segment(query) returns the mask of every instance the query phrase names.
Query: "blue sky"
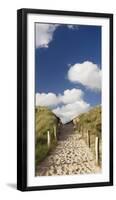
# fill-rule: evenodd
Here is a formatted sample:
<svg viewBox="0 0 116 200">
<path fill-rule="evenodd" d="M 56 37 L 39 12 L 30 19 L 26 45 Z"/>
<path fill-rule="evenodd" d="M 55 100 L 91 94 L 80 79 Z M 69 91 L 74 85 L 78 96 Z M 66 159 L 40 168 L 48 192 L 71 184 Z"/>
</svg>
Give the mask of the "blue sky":
<svg viewBox="0 0 116 200">
<path fill-rule="evenodd" d="M 101 86 L 101 40 L 101 27 L 97 26 L 77 25 L 78 26 L 68 25 L 46 24 L 42 24 L 36 23 L 36 35 L 35 62 L 35 91 L 37 95 L 36 105 L 44 105 L 50 107 L 62 120 L 64 115 L 64 121 L 69 121 L 70 117 L 73 118 L 73 114 L 65 120 L 65 111 L 67 104 L 69 106 L 75 103 L 75 102 L 79 103 L 78 95 L 80 95 L 80 100 L 89 105 L 85 110 L 85 111 L 89 108 L 98 104 L 101 104 L 101 94 L 100 90 Z M 47 99 L 49 102 L 48 94 L 50 93 L 56 95 L 56 99 L 57 97 L 59 102 L 52 105 L 46 103 Z M 63 99 L 69 96 L 72 90 L 74 92 L 73 96 L 77 95 L 77 98 L 75 101 L 69 101 L 64 102 Z M 81 113 L 80 109 L 79 112 L 77 110 L 77 115 Z M 77 94 L 80 90 L 83 94 Z M 68 90 L 67 94 L 64 93 Z M 84 112 L 83 108 L 81 112 Z M 60 116 L 61 112 L 63 114 Z M 74 113 L 75 118 L 76 113 Z M 76 108 L 78 109 L 78 105 Z"/>
</svg>

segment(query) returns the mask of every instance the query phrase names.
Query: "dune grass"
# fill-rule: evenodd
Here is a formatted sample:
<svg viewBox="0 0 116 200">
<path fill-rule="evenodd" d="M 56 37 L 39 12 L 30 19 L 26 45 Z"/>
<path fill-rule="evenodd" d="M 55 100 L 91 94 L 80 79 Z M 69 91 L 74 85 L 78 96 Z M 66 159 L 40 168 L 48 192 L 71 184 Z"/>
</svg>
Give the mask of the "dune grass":
<svg viewBox="0 0 116 200">
<path fill-rule="evenodd" d="M 83 132 L 83 138 L 86 142 L 87 141 L 87 137 L 86 130 L 88 130 L 90 135 L 90 147 L 93 153 L 95 154 L 95 139 L 97 135 L 99 139 L 99 163 L 101 166 L 102 158 L 102 138 L 101 121 L 101 106 L 97 106 L 93 108 L 89 111 L 80 115 L 79 117 L 78 115 L 78 122 L 75 128 L 77 130 L 79 130 L 79 132 Z"/>
<path fill-rule="evenodd" d="M 46 107 L 37 106 L 35 110 L 35 128 L 36 126 L 35 133 L 35 162 L 36 168 L 38 164 L 49 154 L 50 150 L 51 150 L 55 147 L 57 142 L 56 141 L 54 137 L 54 127 L 55 125 L 57 132 L 58 130 L 59 119 L 53 114 L 51 110 L 50 110 Z M 47 140 L 47 132 L 49 129 L 51 141 L 50 147 L 48 149 Z"/>
<path fill-rule="evenodd" d="M 78 116 L 78 120 L 79 119 L 77 124 L 79 131 L 82 127 L 87 129 L 91 131 L 90 132 L 94 133 L 97 136 L 101 137 L 101 106 L 95 106 L 97 107 L 93 108 L 87 112 L 82 114 Z"/>
</svg>

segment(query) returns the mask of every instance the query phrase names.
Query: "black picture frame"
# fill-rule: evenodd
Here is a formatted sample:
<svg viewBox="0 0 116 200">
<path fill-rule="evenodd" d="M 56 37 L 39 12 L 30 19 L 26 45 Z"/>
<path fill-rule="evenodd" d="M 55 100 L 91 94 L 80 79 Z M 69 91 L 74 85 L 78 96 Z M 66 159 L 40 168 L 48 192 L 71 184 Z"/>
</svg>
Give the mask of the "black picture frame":
<svg viewBox="0 0 116 200">
<path fill-rule="evenodd" d="M 19 9 L 17 12 L 17 189 L 22 191 L 43 190 L 58 189 L 77 188 L 105 186 L 112 186 L 113 184 L 113 14 L 105 13 L 98 13 L 82 12 L 51 10 L 28 9 Z M 28 99 L 27 98 L 27 78 L 28 80 L 27 73 L 27 19 L 27 15 L 32 13 L 39 14 L 47 14 L 69 16 L 81 16 L 88 17 L 105 18 L 109 18 L 110 24 L 110 45 L 109 49 L 110 55 L 109 54 L 110 62 L 109 64 L 110 68 L 110 86 L 109 84 L 110 91 L 110 95 L 109 97 L 110 103 L 109 107 L 110 111 L 110 122 L 109 120 L 110 127 L 110 131 L 109 129 L 110 135 L 109 141 L 110 145 L 110 158 L 109 167 L 110 171 L 109 172 L 110 180 L 107 182 L 99 182 L 89 183 L 58 185 L 35 186 L 29 187 L 27 185 L 27 139 L 28 135 L 27 130 L 27 114 L 28 116 L 27 103 Z"/>
</svg>

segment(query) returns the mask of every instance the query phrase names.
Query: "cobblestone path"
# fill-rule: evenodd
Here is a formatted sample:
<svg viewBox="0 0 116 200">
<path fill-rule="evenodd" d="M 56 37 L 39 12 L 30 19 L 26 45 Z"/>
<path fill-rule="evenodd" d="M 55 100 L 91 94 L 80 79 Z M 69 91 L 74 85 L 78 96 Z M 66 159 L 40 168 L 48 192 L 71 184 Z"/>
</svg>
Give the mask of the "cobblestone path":
<svg viewBox="0 0 116 200">
<path fill-rule="evenodd" d="M 69 125 L 64 125 L 64 126 L 59 137 L 58 144 L 56 147 L 44 161 L 38 166 L 37 175 L 38 176 L 44 176 L 63 175 L 72 175 L 76 174 L 93 173 L 97 173 L 101 170 L 100 169 L 95 163 L 95 159 L 90 149 L 82 138 L 80 134 L 76 133 L 74 133 L 73 128 L 73 126 Z"/>
</svg>

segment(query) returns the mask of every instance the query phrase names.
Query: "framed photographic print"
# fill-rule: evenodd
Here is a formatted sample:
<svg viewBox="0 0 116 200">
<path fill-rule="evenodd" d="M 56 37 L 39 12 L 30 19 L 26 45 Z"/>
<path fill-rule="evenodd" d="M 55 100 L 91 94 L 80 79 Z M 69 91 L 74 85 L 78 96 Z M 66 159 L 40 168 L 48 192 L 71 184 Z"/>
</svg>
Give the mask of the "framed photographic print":
<svg viewBox="0 0 116 200">
<path fill-rule="evenodd" d="M 104 186 L 108 186 L 113 185 L 113 15 L 105 13 L 92 13 L 64 11 L 29 9 L 20 9 L 17 13 L 17 81 L 18 88 L 17 97 L 17 176 L 17 188 L 22 191 L 50 189 L 73 188 L 83 187 Z"/>
</svg>

